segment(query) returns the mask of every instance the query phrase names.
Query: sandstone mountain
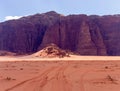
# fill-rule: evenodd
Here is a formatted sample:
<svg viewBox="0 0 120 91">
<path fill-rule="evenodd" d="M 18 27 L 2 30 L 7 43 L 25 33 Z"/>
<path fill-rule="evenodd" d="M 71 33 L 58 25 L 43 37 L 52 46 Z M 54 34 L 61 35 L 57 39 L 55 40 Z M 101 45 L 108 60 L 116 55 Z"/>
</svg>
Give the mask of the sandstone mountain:
<svg viewBox="0 0 120 91">
<path fill-rule="evenodd" d="M 17 20 L 11 20 L 0 23 L 0 50 L 8 51 L 20 54 L 27 54 L 36 52 L 47 46 L 49 44 L 53 43 L 60 47 L 60 48 L 72 51 L 77 53 L 81 55 L 120 55 L 120 15 L 111 15 L 101 16 L 93 15 L 89 16 L 80 14 L 81 15 L 72 15 L 64 16 L 53 11 L 45 13 L 32 15 L 31 16 L 23 17 Z"/>
</svg>

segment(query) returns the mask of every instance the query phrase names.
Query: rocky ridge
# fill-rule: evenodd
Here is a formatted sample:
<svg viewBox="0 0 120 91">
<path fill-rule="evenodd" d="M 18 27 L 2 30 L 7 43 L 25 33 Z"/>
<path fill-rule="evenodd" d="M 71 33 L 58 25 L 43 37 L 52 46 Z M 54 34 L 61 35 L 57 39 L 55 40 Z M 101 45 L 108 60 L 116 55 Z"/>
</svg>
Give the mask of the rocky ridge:
<svg viewBox="0 0 120 91">
<path fill-rule="evenodd" d="M 100 16 L 94 15 L 88 16 L 83 14 L 77 15 L 72 15 L 64 16 L 53 11 L 45 13 L 32 15 L 27 17 L 23 17 L 17 20 L 11 20 L 0 23 L 0 50 L 3 50 L 12 52 L 20 54 L 30 54 L 38 51 L 45 47 L 47 45 L 51 43 L 53 43 L 60 47 L 60 48 L 70 50 L 73 52 L 79 53 L 81 55 L 110 55 L 115 56 L 120 55 L 120 15 L 112 15 Z"/>
</svg>

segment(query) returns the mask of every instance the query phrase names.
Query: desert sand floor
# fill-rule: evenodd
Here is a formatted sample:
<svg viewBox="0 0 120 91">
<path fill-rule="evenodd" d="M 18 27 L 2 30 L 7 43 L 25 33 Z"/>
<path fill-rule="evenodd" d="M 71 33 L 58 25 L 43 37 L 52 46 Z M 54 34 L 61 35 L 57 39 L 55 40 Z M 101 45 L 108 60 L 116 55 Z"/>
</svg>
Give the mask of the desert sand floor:
<svg viewBox="0 0 120 91">
<path fill-rule="evenodd" d="M 10 61 L 4 61 L 6 62 L 1 61 L 0 64 L 0 91 L 120 91 L 120 61 Z"/>
<path fill-rule="evenodd" d="M 29 56 L 0 56 L 0 61 L 11 61 L 9 62 L 14 61 L 97 61 L 95 60 L 100 61 L 111 61 L 120 60 L 120 56 L 84 56 L 70 55 L 70 57 L 58 58 L 59 57 L 53 58 L 46 58 L 36 57 L 31 55 Z"/>
</svg>

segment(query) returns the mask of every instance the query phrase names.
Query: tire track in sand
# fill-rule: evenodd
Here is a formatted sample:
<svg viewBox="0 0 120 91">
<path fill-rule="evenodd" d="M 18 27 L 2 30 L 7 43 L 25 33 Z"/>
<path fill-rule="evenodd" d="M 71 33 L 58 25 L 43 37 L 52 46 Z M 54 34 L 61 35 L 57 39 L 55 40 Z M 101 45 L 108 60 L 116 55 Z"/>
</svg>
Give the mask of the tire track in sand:
<svg viewBox="0 0 120 91">
<path fill-rule="evenodd" d="M 54 70 L 56 67 L 51 67 L 53 68 L 50 68 L 44 72 L 42 73 L 41 74 L 41 75 L 28 79 L 21 82 L 5 90 L 6 91 L 10 91 L 26 83 L 32 80 L 34 80 L 38 78 L 46 75 L 50 72 Z"/>
<path fill-rule="evenodd" d="M 52 86 L 52 87 L 51 91 L 53 90 L 54 91 L 72 91 L 72 85 L 71 85 L 66 77 L 65 73 L 64 75 L 66 69 L 67 69 L 69 65 L 65 65 L 67 66 L 60 67 L 56 72 L 56 73 L 53 78 L 50 79 Z"/>
<path fill-rule="evenodd" d="M 87 70 L 81 75 L 80 80 L 80 85 L 81 91 L 85 91 L 84 81 L 84 77 L 89 73 L 92 71 L 94 71 L 94 69 L 90 69 L 88 70 Z"/>
<path fill-rule="evenodd" d="M 16 91 L 14 90 L 20 87 L 24 88 L 24 90 L 22 91 L 72 91 L 72 83 L 70 83 L 70 82 L 67 78 L 65 70 L 70 66 L 68 65 L 63 65 L 65 66 L 52 67 L 46 70 L 39 75 L 30 79 L 28 79 L 19 83 L 14 86 L 11 87 L 5 90 L 6 91 L 13 91 L 11 90 Z M 80 91 L 85 91 L 84 80 L 85 75 L 86 75 L 92 70 L 86 70 L 85 72 L 81 74 L 80 79 Z M 50 86 L 52 88 L 46 88 L 46 86 Z M 32 90 L 31 87 L 29 90 L 29 86 L 30 87 L 32 86 Z M 52 77 L 51 75 L 52 73 Z M 47 89 L 49 90 L 46 90 Z"/>
<path fill-rule="evenodd" d="M 71 87 L 68 83 L 67 79 L 65 77 L 64 73 L 65 69 L 69 66 L 64 66 L 66 67 L 63 66 L 61 67 L 57 67 L 57 69 L 53 71 L 52 71 L 45 76 L 43 77 L 39 77 L 39 78 L 35 80 L 30 83 L 29 82 L 29 87 L 32 82 L 33 84 L 34 85 L 35 85 L 33 89 L 29 91 L 71 91 L 71 88 L 69 87 Z M 46 89 L 50 84 L 50 88 L 46 90 Z M 27 89 L 24 91 L 28 91 L 28 86 Z M 52 77 L 51 75 L 52 73 Z M 60 90 L 61 89 L 63 90 Z"/>
</svg>

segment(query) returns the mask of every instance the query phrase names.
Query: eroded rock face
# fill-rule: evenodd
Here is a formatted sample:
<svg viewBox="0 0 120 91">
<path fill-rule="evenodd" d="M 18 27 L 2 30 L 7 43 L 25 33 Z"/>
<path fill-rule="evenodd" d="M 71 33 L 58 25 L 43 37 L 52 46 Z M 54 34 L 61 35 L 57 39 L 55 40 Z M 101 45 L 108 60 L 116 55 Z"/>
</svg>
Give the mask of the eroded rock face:
<svg viewBox="0 0 120 91">
<path fill-rule="evenodd" d="M 59 46 L 60 48 L 70 50 L 78 53 L 81 55 L 120 55 L 120 17 L 119 15 L 107 16 L 99 16 L 93 15 L 95 16 L 79 15 L 73 15 L 65 16 L 55 13 L 57 12 L 52 11 L 46 13 L 33 15 L 31 16 L 20 18 L 22 19 L 8 21 L 1 23 L 0 24 L 0 50 L 11 51 L 11 52 L 22 53 L 33 53 L 45 47 L 49 44 L 53 43 Z"/>
<path fill-rule="evenodd" d="M 59 21 L 59 14 L 58 14 L 54 12 L 49 12 L 45 14 L 37 14 L 32 16 L 24 17 L 18 20 L 14 20 L 8 21 L 5 22 L 0 24 L 0 50 L 4 50 L 20 53 L 20 54 L 23 53 L 31 53 L 36 52 L 38 48 L 41 43 L 45 32 L 48 28 L 52 26 L 58 21 Z"/>
<path fill-rule="evenodd" d="M 106 50 L 106 48 L 104 44 L 102 35 L 101 34 L 101 30 L 100 32 L 99 28 L 96 23 L 95 23 L 91 20 L 90 20 L 88 16 L 84 15 L 73 15 L 69 16 L 61 18 L 60 19 L 59 23 L 58 23 L 52 27 L 47 31 L 46 32 L 42 42 L 40 46 L 40 49 L 44 47 L 46 45 L 50 43 L 54 43 L 61 47 L 61 48 L 66 49 L 66 48 L 74 52 L 76 52 L 82 55 L 107 55 Z"/>
</svg>

